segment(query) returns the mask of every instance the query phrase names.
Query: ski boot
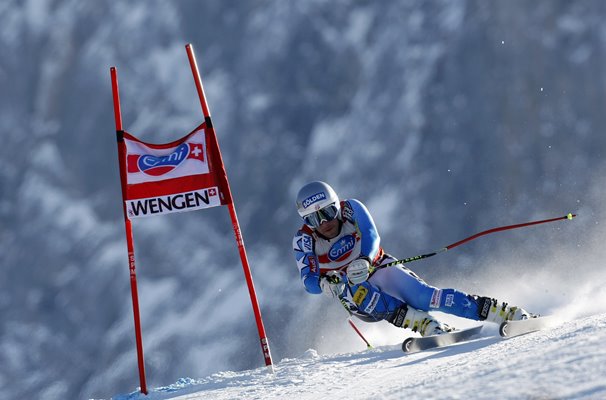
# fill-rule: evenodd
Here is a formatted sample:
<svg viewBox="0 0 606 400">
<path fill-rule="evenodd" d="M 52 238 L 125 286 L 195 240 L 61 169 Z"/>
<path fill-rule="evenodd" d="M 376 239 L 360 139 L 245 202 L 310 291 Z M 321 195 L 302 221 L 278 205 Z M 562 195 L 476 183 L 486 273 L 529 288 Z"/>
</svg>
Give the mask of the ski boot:
<svg viewBox="0 0 606 400">
<path fill-rule="evenodd" d="M 499 303 L 496 299 L 487 297 L 476 297 L 478 304 L 479 320 L 484 321 L 488 321 L 500 324 L 506 321 L 512 321 L 538 317 L 538 315 L 534 315 L 519 307 L 514 306 L 510 306 L 505 302 Z"/>
<path fill-rule="evenodd" d="M 426 312 L 409 307 L 407 307 L 404 315 L 403 313 L 403 320 L 401 325 L 398 326 L 405 328 L 409 328 L 414 332 L 418 332 L 422 337 L 436 335 L 455 330 L 453 328 L 436 320 Z"/>
</svg>

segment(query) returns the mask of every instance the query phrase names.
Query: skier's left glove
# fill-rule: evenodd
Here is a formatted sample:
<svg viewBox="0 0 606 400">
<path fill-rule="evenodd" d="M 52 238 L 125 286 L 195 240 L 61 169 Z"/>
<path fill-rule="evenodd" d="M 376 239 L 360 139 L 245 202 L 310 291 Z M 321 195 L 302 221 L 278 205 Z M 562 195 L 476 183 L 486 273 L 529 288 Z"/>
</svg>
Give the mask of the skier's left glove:
<svg viewBox="0 0 606 400">
<path fill-rule="evenodd" d="M 369 272 L 370 264 L 369 259 L 361 257 L 351 262 L 347 268 L 347 276 L 348 280 L 351 285 L 356 285 L 361 283 L 367 280 L 369 276 Z"/>
</svg>

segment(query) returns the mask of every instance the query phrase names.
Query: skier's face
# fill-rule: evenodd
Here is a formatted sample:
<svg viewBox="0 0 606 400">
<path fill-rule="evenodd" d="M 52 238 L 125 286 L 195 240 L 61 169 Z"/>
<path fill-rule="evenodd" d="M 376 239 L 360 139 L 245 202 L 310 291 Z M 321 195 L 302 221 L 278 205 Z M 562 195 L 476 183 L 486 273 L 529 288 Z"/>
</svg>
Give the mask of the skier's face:
<svg viewBox="0 0 606 400">
<path fill-rule="evenodd" d="M 337 236 L 339 232 L 339 222 L 338 218 L 334 218 L 333 220 L 329 221 L 323 221 L 316 229 L 320 234 L 329 239 L 333 238 Z"/>
</svg>

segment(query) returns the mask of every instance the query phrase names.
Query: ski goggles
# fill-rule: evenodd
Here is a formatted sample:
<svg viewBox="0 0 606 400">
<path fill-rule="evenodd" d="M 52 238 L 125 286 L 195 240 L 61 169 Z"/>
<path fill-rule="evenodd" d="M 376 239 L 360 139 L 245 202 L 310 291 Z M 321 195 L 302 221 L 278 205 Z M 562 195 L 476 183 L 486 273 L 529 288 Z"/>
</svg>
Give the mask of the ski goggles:
<svg viewBox="0 0 606 400">
<path fill-rule="evenodd" d="M 333 220 L 338 216 L 339 210 L 335 204 L 331 204 L 319 210 L 307 215 L 303 217 L 304 223 L 313 228 L 318 228 L 322 222 L 329 222 Z"/>
</svg>

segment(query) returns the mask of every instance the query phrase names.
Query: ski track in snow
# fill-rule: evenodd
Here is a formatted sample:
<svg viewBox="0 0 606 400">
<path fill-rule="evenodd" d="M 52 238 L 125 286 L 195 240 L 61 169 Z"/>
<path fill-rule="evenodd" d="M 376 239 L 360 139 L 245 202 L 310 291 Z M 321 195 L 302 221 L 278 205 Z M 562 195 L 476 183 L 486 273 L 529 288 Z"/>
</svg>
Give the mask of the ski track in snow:
<svg viewBox="0 0 606 400">
<path fill-rule="evenodd" d="M 185 378 L 170 386 L 151 390 L 148 396 L 135 393 L 114 397 L 115 400 L 144 400 L 253 399 L 316 399 L 320 398 L 353 399 L 469 399 L 606 399 L 606 313 L 567 322 L 560 322 L 553 328 L 508 339 L 499 338 L 495 326 L 485 324 L 481 338 L 440 349 L 405 355 L 398 345 L 385 346 L 360 352 L 321 356 L 311 349 L 298 358 L 280 360 L 273 375 L 264 367 L 249 371 L 217 373 L 199 380 Z"/>
</svg>

